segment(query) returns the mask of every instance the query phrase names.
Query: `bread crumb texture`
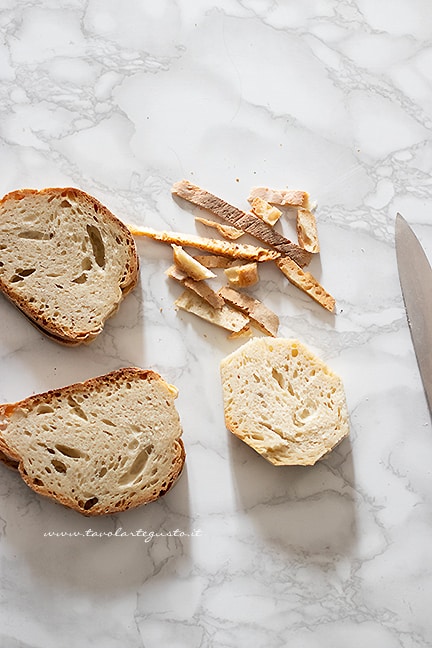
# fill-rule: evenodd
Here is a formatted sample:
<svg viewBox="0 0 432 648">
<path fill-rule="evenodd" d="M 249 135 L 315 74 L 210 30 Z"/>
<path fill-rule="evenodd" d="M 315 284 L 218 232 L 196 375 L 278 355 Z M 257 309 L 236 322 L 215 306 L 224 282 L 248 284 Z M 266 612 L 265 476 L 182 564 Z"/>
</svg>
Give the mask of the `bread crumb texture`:
<svg viewBox="0 0 432 648">
<path fill-rule="evenodd" d="M 95 198 L 75 188 L 48 188 L 40 191 L 32 190 L 17 191 L 6 195 L 0 202 L 0 290 L 43 331 L 58 341 L 73 344 L 91 341 L 100 333 L 107 318 L 115 313 L 123 297 L 136 285 L 138 278 L 138 260 L 134 240 L 127 228 L 105 207 Z"/>
<path fill-rule="evenodd" d="M 254 338 L 221 361 L 221 375 L 223 390 L 225 421 L 228 429 L 274 465 L 313 465 L 336 446 L 349 432 L 347 405 L 342 381 L 324 362 L 317 357 L 303 344 L 296 340 L 284 339 Z"/>
<path fill-rule="evenodd" d="M 180 421 L 174 403 L 177 393 L 176 388 L 167 384 L 157 373 L 134 368 L 125 368 L 87 381 L 42 394 L 36 395 L 14 404 L 0 406 L 0 452 L 10 465 L 15 462 L 25 482 L 34 490 L 86 515 L 99 515 L 119 512 L 157 499 L 173 485 L 182 470 L 185 458 Z"/>
</svg>

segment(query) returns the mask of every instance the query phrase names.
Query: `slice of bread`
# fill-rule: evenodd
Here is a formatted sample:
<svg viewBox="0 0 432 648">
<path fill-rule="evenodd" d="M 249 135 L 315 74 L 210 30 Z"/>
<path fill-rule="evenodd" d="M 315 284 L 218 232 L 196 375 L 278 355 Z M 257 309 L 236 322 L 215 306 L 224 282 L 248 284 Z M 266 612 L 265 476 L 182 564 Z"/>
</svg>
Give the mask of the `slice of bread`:
<svg viewBox="0 0 432 648">
<path fill-rule="evenodd" d="M 92 341 L 102 330 L 105 322 L 117 309 L 122 298 L 136 285 L 138 278 L 138 258 L 134 240 L 127 227 L 96 199 L 78 189 L 70 188 L 49 188 L 39 191 L 26 189 L 7 194 L 0 202 L 0 289 L 39 329 L 58 342 L 73 345 Z"/>
<path fill-rule="evenodd" d="M 166 383 L 157 373 L 136 368 L 124 368 L 105 375 L 45 393 L 31 396 L 17 403 L 0 405 L 0 459 L 12 467 L 17 467 L 24 481 L 36 492 L 49 497 L 85 515 L 97 515 L 115 513 L 153 501 L 168 491 L 181 473 L 185 458 L 180 421 L 174 403 L 177 393 L 177 389 Z"/>
<path fill-rule="evenodd" d="M 329 368 L 326 364 L 309 351 L 306 346 L 295 340 L 283 339 L 253 338 L 222 361 L 221 366 L 225 419 L 228 429 L 274 465 L 313 465 L 349 434 L 348 414 L 342 381 Z"/>
</svg>

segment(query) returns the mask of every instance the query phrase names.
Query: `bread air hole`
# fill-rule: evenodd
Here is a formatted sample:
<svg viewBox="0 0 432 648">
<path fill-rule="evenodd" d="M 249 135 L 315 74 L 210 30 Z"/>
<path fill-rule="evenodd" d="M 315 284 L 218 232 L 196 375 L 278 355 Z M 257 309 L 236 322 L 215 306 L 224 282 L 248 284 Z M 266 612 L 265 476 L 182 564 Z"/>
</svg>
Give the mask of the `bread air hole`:
<svg viewBox="0 0 432 648">
<path fill-rule="evenodd" d="M 79 450 L 62 444 L 56 444 L 55 446 L 56 450 L 65 456 L 72 458 L 79 458 L 86 457 L 86 455 Z"/>
<path fill-rule="evenodd" d="M 62 462 L 58 460 L 54 459 L 51 462 L 52 465 L 57 472 L 65 474 L 67 470 L 67 466 Z"/>
<path fill-rule="evenodd" d="M 105 424 L 110 426 L 115 427 L 115 423 L 114 423 L 110 420 L 105 418 L 101 420 L 103 421 L 101 422 L 105 423 Z"/>
<path fill-rule="evenodd" d="M 22 281 L 27 277 L 34 273 L 36 269 L 32 268 L 29 268 L 31 269 L 17 269 L 15 274 L 14 274 L 10 280 L 11 283 Z"/>
<path fill-rule="evenodd" d="M 68 399 L 68 404 L 71 408 L 74 414 L 79 417 L 86 421 L 89 419 L 83 410 L 74 399 L 70 396 Z"/>
<path fill-rule="evenodd" d="M 92 225 L 87 225 L 87 232 L 89 237 L 93 252 L 94 257 L 96 262 L 101 268 L 105 268 L 105 248 L 100 231 L 96 226 Z"/>
<path fill-rule="evenodd" d="M 147 463 L 148 459 L 150 455 L 153 450 L 153 445 L 150 444 L 140 451 L 127 471 L 120 477 L 118 481 L 119 485 L 123 486 L 132 483 L 143 471 Z"/>
<path fill-rule="evenodd" d="M 82 284 L 86 282 L 87 281 L 87 277 L 86 273 L 83 273 L 71 281 L 77 284 Z"/>
<path fill-rule="evenodd" d="M 272 370 L 272 375 L 273 379 L 277 382 L 280 388 L 283 389 L 285 388 L 285 380 L 284 376 L 278 369 L 274 368 Z"/>
<path fill-rule="evenodd" d="M 37 415 L 50 413 L 54 412 L 54 409 L 50 406 L 46 404 L 43 404 L 39 405 L 36 411 L 36 413 Z"/>
<path fill-rule="evenodd" d="M 92 262 L 90 258 L 88 257 L 84 257 L 81 263 L 81 266 L 83 270 L 90 270 L 92 266 Z"/>
<path fill-rule="evenodd" d="M 93 497 L 87 500 L 83 503 L 80 500 L 79 504 L 84 510 L 88 510 L 90 509 L 98 503 L 98 499 L 97 497 Z"/>
<path fill-rule="evenodd" d="M 49 240 L 53 238 L 54 234 L 53 232 L 44 232 L 36 230 L 25 230 L 18 233 L 18 237 L 21 238 L 35 240 Z"/>
</svg>

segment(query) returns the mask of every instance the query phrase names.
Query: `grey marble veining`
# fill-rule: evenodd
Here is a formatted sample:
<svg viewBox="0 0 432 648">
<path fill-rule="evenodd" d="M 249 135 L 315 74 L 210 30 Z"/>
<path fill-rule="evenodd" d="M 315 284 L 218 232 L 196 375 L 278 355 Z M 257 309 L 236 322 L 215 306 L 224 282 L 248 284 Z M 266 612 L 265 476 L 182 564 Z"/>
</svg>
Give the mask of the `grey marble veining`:
<svg viewBox="0 0 432 648">
<path fill-rule="evenodd" d="M 195 232 L 194 211 L 171 198 L 171 183 L 185 177 L 245 209 L 249 189 L 255 185 L 306 189 L 315 201 L 322 252 L 310 268 L 337 300 L 336 314 L 331 316 L 292 286 L 274 268 L 266 267 L 253 293 L 280 314 L 280 336 L 300 338 L 343 377 L 350 412 L 351 436 L 314 468 L 274 468 L 225 430 L 219 374 L 219 360 L 242 343 L 173 308 L 180 287 L 169 284 L 164 272 L 171 260 L 169 248 L 140 239 L 141 282 L 89 347 L 65 349 L 42 337 L 5 299 L 0 300 L 0 401 L 6 402 L 131 364 L 154 369 L 179 388 L 178 406 L 184 430 L 188 466 L 177 485 L 164 498 L 145 507 L 103 519 L 88 519 L 36 496 L 13 472 L 0 470 L 0 644 L 2 648 L 104 647 L 143 648 L 169 647 L 422 648 L 432 644 L 432 438 L 430 420 L 411 343 L 398 281 L 394 245 L 395 212 L 404 213 L 432 259 L 432 9 L 429 1 L 309 0 L 302 2 L 260 0 L 116 2 L 98 0 L 22 1 L 0 1 L 0 157 L 2 194 L 18 188 L 75 185 L 97 197 L 125 222 Z M 147 539 L 130 535 L 140 530 L 165 534 Z M 52 530 L 70 535 L 47 537 Z"/>
</svg>

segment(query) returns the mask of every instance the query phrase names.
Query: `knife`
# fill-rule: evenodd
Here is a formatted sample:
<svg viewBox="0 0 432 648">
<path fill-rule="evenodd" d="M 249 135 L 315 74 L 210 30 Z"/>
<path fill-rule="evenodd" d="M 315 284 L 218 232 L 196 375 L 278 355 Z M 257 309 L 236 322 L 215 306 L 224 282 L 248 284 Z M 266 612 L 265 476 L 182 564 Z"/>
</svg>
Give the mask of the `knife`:
<svg viewBox="0 0 432 648">
<path fill-rule="evenodd" d="M 396 253 L 400 282 L 413 344 L 430 412 L 432 413 L 432 270 L 422 246 L 406 220 L 398 213 L 396 217 L 395 229 Z"/>
</svg>

